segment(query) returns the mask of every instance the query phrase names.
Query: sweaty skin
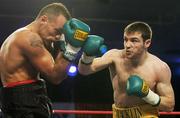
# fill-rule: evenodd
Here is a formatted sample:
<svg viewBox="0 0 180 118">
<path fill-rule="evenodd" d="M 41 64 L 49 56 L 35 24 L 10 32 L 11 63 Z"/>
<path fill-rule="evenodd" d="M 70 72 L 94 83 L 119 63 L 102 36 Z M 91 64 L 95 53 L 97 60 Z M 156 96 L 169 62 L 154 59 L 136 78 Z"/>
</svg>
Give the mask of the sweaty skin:
<svg viewBox="0 0 180 118">
<path fill-rule="evenodd" d="M 93 64 L 88 65 L 82 64 L 80 61 L 79 66 L 79 72 L 84 75 L 86 75 L 94 73 L 103 69 L 109 67 L 110 74 L 113 88 L 114 92 L 114 102 L 117 107 L 128 107 L 135 106 L 143 104 L 147 104 L 145 101 L 138 97 L 134 96 L 128 96 L 126 92 L 126 83 L 129 76 L 134 74 L 139 76 L 145 80 L 149 86 L 151 90 L 157 93 L 161 98 L 161 102 L 159 106 L 159 109 L 165 111 L 172 111 L 174 107 L 174 93 L 171 84 L 171 72 L 169 66 L 164 62 L 157 57 L 147 52 L 147 48 L 150 44 L 150 40 L 143 42 L 141 35 L 139 32 L 134 32 L 136 33 L 125 34 L 124 39 L 124 46 L 125 48 L 121 50 L 116 49 L 112 49 L 106 53 L 101 57 L 95 58 L 92 63 Z"/>
<path fill-rule="evenodd" d="M 4 87 L 5 86 L 9 83 L 21 81 L 26 80 L 34 80 L 39 79 L 39 72 L 47 77 L 49 81 L 55 84 L 59 84 L 60 82 L 66 78 L 66 68 L 69 63 L 69 61 L 65 60 L 62 56 L 61 52 L 58 52 L 54 60 L 50 52 L 54 49 L 53 44 L 53 42 L 55 42 L 59 40 L 62 35 L 58 30 L 59 29 L 63 28 L 64 23 L 66 22 L 66 18 L 62 15 L 59 15 L 58 17 L 53 20 L 53 22 L 48 21 L 47 17 L 43 16 L 26 26 L 17 30 L 10 35 L 5 41 L 1 47 L 0 53 L 1 78 Z"/>
</svg>

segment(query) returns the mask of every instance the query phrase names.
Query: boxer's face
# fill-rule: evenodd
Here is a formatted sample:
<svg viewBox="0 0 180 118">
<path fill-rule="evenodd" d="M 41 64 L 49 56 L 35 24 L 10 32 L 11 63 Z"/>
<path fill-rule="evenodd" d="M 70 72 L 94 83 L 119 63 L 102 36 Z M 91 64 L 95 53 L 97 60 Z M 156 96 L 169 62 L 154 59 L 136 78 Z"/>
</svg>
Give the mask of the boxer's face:
<svg viewBox="0 0 180 118">
<path fill-rule="evenodd" d="M 142 34 L 139 32 L 132 32 L 128 33 L 130 32 L 126 33 L 125 31 L 124 36 L 124 46 L 127 58 L 135 58 L 141 56 L 145 50 L 147 50 L 148 47 L 146 43 L 148 42 L 148 40 L 144 41 L 142 37 Z"/>
<path fill-rule="evenodd" d="M 63 32 L 63 27 L 66 21 L 67 21 L 65 17 L 62 15 L 59 16 L 54 18 L 50 20 L 47 19 L 47 21 L 45 21 L 44 26 L 41 31 L 41 37 L 46 40 L 49 41 L 55 41 L 59 40 Z"/>
</svg>

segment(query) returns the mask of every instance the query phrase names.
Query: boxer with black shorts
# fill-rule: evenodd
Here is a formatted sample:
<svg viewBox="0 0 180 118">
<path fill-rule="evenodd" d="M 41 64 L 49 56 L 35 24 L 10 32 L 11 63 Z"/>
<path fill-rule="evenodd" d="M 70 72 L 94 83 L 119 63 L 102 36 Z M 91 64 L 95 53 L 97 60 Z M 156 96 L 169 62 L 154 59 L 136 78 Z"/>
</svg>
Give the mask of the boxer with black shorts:
<svg viewBox="0 0 180 118">
<path fill-rule="evenodd" d="M 65 6 L 61 3 L 53 3 L 47 5 L 41 9 L 35 20 L 26 26 L 15 31 L 5 40 L 1 47 L 0 54 L 0 71 L 1 79 L 3 86 L 1 90 L 2 102 L 2 107 L 1 105 L 2 113 L 4 118 L 50 118 L 52 113 L 51 107 L 51 103 L 47 95 L 45 81 L 41 79 L 39 75 L 42 75 L 46 77 L 48 81 L 54 84 L 58 84 L 66 78 L 67 74 L 67 68 L 70 63 L 75 59 L 77 54 L 83 45 L 85 41 L 90 30 L 89 26 L 83 22 L 77 19 L 71 17 L 70 13 Z M 57 42 L 65 40 L 68 43 L 65 43 L 63 51 L 60 51 L 62 46 Z M 58 44 L 60 49 L 56 50 L 54 46 Z"/>
</svg>

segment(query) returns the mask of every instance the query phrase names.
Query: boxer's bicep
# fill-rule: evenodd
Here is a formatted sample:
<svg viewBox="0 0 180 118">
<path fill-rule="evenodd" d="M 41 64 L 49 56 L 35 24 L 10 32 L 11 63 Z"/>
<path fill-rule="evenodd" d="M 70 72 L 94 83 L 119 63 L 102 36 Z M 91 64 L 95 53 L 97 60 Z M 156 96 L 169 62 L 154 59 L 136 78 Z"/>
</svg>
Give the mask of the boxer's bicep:
<svg viewBox="0 0 180 118">
<path fill-rule="evenodd" d="M 159 80 L 157 84 L 156 90 L 160 97 L 161 97 L 160 110 L 171 111 L 173 110 L 175 102 L 174 93 L 173 88 L 171 82 L 171 73 L 170 69 L 167 64 L 163 65 L 162 66 L 161 71 L 159 73 Z"/>
<path fill-rule="evenodd" d="M 43 42 L 38 37 L 34 36 L 29 36 L 24 42 L 22 48 L 23 52 L 22 50 L 24 56 L 26 57 L 24 58 L 28 58 L 27 59 L 34 67 L 37 71 L 41 71 L 40 72 L 45 74 L 52 73 L 54 66 L 54 61 L 51 55 L 44 46 Z"/>
<path fill-rule="evenodd" d="M 164 65 L 160 65 L 162 66 L 160 72 L 158 74 L 158 79 L 157 88 L 156 88 L 158 93 L 163 96 L 168 96 L 167 92 L 168 92 L 170 96 L 171 94 L 173 90 L 172 91 L 171 80 L 171 73 L 170 69 L 167 64 L 162 64 Z"/>
</svg>

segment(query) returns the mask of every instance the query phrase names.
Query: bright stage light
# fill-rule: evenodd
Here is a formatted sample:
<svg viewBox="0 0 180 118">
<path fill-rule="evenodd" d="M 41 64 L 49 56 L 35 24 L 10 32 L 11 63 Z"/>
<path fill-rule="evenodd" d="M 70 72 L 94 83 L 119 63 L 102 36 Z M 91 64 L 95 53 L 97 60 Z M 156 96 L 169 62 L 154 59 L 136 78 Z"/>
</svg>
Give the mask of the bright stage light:
<svg viewBox="0 0 180 118">
<path fill-rule="evenodd" d="M 68 76 L 73 77 L 75 77 L 77 74 L 77 69 L 76 65 L 72 64 L 73 65 L 70 65 L 68 72 Z"/>
</svg>

